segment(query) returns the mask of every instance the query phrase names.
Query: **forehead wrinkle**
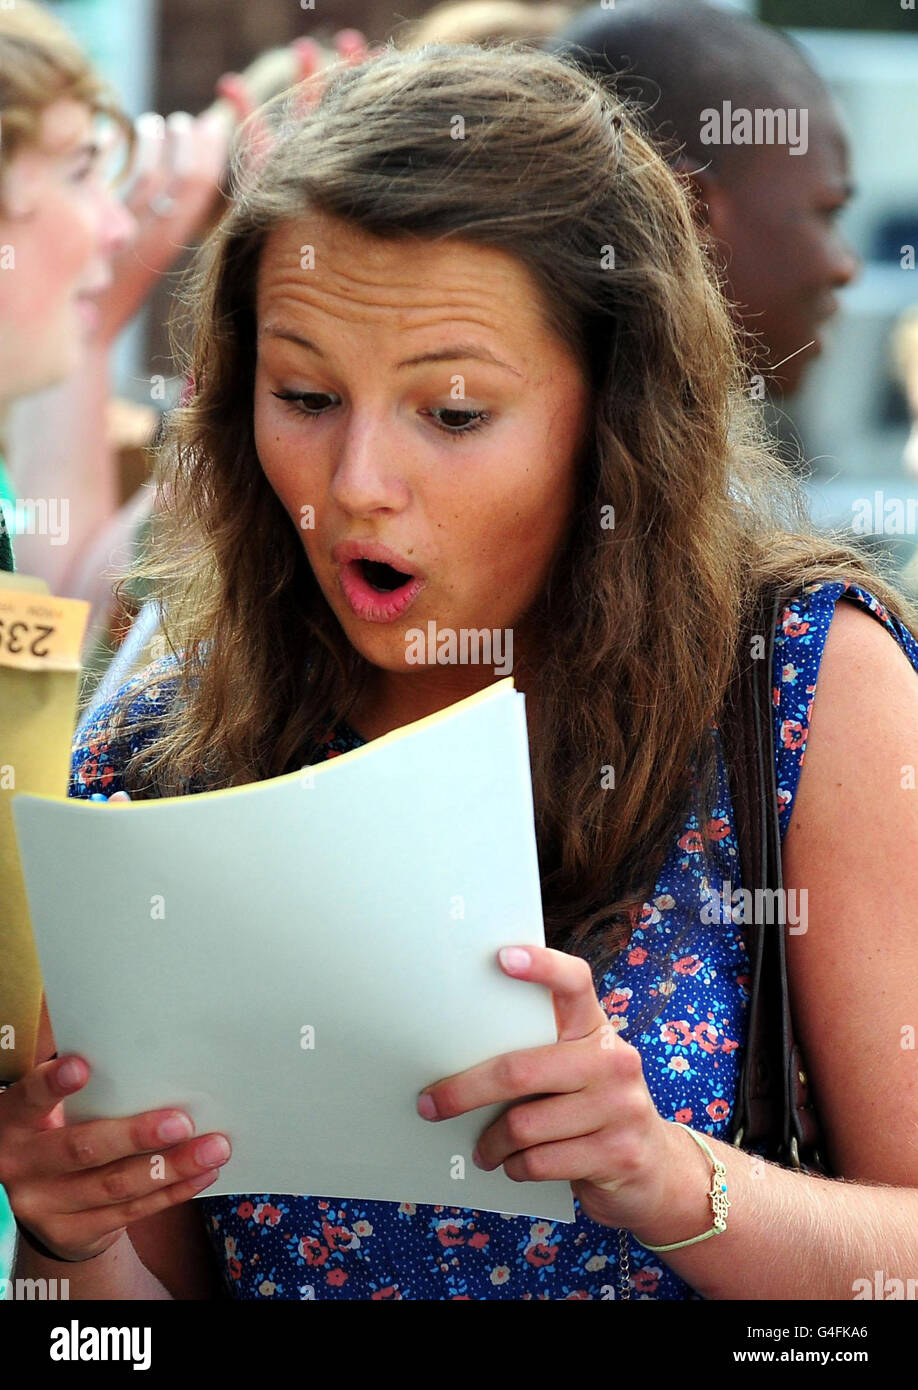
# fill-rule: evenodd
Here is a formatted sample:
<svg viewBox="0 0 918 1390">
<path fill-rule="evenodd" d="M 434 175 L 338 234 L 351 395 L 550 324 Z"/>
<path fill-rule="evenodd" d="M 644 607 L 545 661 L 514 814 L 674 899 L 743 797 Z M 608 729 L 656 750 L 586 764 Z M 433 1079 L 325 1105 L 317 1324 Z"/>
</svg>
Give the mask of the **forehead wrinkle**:
<svg viewBox="0 0 918 1390">
<path fill-rule="evenodd" d="M 526 345 L 532 331 L 542 333 L 547 327 L 532 286 L 523 274 L 516 294 L 503 265 L 490 260 L 483 282 L 479 266 L 490 257 L 491 247 L 437 248 L 420 284 L 417 265 L 412 265 L 410 275 L 401 267 L 406 247 L 359 238 L 353 256 L 343 253 L 340 241 L 326 259 L 322 245 L 295 234 L 264 249 L 257 273 L 259 341 L 267 324 L 316 339 L 308 320 L 311 309 L 347 325 L 379 327 L 390 332 L 419 334 L 436 327 L 457 331 L 453 343 L 468 337 L 468 329 L 481 331 L 487 344 L 506 357 L 508 349 L 528 377 L 531 365 Z M 315 245 L 317 270 L 304 270 L 300 263 L 301 243 Z M 392 360 L 412 354 L 401 343 Z M 334 341 L 316 344 L 333 357 Z M 511 296 L 517 311 L 512 314 L 507 302 Z M 374 266 L 383 268 L 382 280 L 374 271 Z M 443 284 L 434 281 L 438 272 L 443 274 Z"/>
<path fill-rule="evenodd" d="M 498 349 L 505 355 L 510 352 L 525 376 L 529 374 L 528 354 L 513 342 L 513 335 L 503 331 L 500 321 L 494 317 L 496 307 L 492 299 L 480 307 L 490 309 L 490 314 L 480 313 L 479 306 L 450 301 L 449 295 L 436 302 L 407 306 L 401 301 L 372 305 L 318 292 L 314 283 L 307 287 L 301 280 L 285 285 L 271 286 L 260 307 L 257 338 L 264 341 L 266 327 L 297 330 L 314 339 L 318 336 L 302 316 L 304 308 L 316 310 L 342 322 L 356 326 L 371 324 L 401 335 L 423 333 L 433 328 L 455 330 L 455 341 L 468 337 L 468 330 L 478 330 L 484 338 L 483 346 L 490 346 L 488 338 L 496 336 Z M 318 343 L 324 354 L 334 357 L 334 343 Z M 407 349 L 401 343 L 399 356 L 405 356 Z"/>
<path fill-rule="evenodd" d="M 484 309 L 495 304 L 494 298 L 475 276 L 456 277 L 436 285 L 419 284 L 417 274 L 406 280 L 396 279 L 382 282 L 377 278 L 354 275 L 326 268 L 324 273 L 301 269 L 297 258 L 290 257 L 294 263 L 289 267 L 267 267 L 259 276 L 259 286 L 267 296 L 285 295 L 293 300 L 321 300 L 356 304 L 360 308 L 385 308 L 436 309 L 463 306 Z"/>
<path fill-rule="evenodd" d="M 472 315 L 478 314 L 482 325 L 498 322 L 499 308 L 493 295 L 489 296 L 483 288 L 468 295 L 445 286 L 437 288 L 435 298 L 429 290 L 415 286 L 414 303 L 411 295 L 396 293 L 381 296 L 377 299 L 340 293 L 321 285 L 316 281 L 291 276 L 262 282 L 262 302 L 288 301 L 292 305 L 340 306 L 344 309 L 351 308 L 358 312 L 370 310 L 392 310 L 435 315 L 442 312 L 465 311 Z M 337 312 L 333 307 L 328 311 Z"/>
</svg>

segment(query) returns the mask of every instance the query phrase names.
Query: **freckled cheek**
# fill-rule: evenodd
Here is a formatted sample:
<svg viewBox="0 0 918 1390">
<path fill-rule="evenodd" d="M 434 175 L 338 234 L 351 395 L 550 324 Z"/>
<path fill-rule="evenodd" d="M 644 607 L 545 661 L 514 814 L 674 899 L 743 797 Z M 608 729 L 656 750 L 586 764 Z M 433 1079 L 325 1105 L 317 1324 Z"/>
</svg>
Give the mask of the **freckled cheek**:
<svg viewBox="0 0 918 1390">
<path fill-rule="evenodd" d="M 296 528 L 310 559 L 323 523 L 327 485 L 320 467 L 316 464 L 314 452 L 303 448 L 301 439 L 286 421 L 277 419 L 273 414 L 256 409 L 254 423 L 255 445 L 264 475 Z M 304 507 L 312 507 L 311 526 L 303 526 Z"/>
<path fill-rule="evenodd" d="M 492 622 L 502 625 L 514 622 L 538 594 L 557 547 L 562 522 L 560 510 L 565 502 L 560 489 L 542 486 L 533 493 L 510 483 L 499 498 L 482 496 L 459 530 L 454 524 L 439 534 L 448 537 L 444 546 L 447 573 L 454 575 L 453 591 L 461 590 L 472 611 L 492 614 Z"/>
</svg>

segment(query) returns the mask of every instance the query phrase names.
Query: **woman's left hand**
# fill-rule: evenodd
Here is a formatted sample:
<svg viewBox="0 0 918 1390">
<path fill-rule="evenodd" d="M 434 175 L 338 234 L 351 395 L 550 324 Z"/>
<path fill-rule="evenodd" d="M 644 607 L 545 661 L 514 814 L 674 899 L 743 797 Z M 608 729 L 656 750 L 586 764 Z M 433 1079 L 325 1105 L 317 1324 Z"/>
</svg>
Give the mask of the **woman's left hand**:
<svg viewBox="0 0 918 1390">
<path fill-rule="evenodd" d="M 498 955 L 501 966 L 510 976 L 546 986 L 552 991 L 559 1035 L 554 1044 L 504 1054 L 435 1083 L 420 1094 L 418 1109 L 424 1118 L 449 1119 L 484 1105 L 509 1102 L 509 1108 L 481 1135 L 474 1158 L 487 1171 L 502 1165 L 508 1177 L 516 1181 L 568 1180 L 586 1216 L 602 1224 L 634 1230 L 658 1226 L 669 1206 L 672 1180 L 686 1160 L 685 1149 L 671 1143 L 677 1128 L 658 1114 L 646 1084 L 639 1051 L 619 1037 L 597 1000 L 589 965 L 582 959 L 547 947 L 505 947 Z M 424 1114 L 432 1102 L 436 1114 Z"/>
</svg>

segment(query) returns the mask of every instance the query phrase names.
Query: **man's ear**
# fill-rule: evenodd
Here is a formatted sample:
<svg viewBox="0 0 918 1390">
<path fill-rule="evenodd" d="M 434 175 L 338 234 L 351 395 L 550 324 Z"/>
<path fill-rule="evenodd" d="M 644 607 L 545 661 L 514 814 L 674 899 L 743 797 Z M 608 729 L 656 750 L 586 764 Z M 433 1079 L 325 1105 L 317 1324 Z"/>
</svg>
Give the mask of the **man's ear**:
<svg viewBox="0 0 918 1390">
<path fill-rule="evenodd" d="M 721 181 L 710 166 L 699 169 L 696 163 L 680 155 L 673 162 L 672 168 L 687 188 L 698 230 L 712 241 L 730 243 L 730 227 L 732 207 L 730 196 Z"/>
</svg>

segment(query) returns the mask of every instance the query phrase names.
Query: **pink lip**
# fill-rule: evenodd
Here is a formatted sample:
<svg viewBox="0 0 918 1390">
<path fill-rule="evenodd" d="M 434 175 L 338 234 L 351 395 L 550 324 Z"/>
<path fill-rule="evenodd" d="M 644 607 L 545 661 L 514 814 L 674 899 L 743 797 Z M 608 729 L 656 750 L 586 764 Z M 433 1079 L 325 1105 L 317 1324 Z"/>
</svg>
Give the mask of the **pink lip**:
<svg viewBox="0 0 918 1390">
<path fill-rule="evenodd" d="M 392 621 L 403 613 L 412 603 L 424 586 L 424 580 L 417 575 L 404 586 L 390 594 L 380 592 L 372 587 L 364 578 L 358 559 L 352 559 L 338 567 L 339 582 L 345 598 L 356 616 L 367 621 L 384 623 Z"/>
<path fill-rule="evenodd" d="M 425 578 L 424 574 L 417 567 L 385 545 L 371 540 L 362 541 L 356 539 L 337 544 L 332 548 L 331 557 L 336 564 L 343 565 L 358 559 L 366 559 L 388 564 L 401 573 L 410 574 L 416 578 Z"/>
</svg>

